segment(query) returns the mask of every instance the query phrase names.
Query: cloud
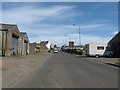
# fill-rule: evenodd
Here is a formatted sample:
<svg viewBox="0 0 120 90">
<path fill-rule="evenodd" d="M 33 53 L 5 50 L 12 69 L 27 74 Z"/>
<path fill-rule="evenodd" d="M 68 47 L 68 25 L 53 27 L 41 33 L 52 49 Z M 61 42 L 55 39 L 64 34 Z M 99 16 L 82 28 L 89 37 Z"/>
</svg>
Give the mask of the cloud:
<svg viewBox="0 0 120 90">
<path fill-rule="evenodd" d="M 90 28 L 88 29 L 93 28 L 97 28 L 105 26 L 105 24 L 92 24 L 90 25 L 84 25 L 80 27 L 83 29 L 87 29 Z"/>
<path fill-rule="evenodd" d="M 71 25 L 61 25 L 45 24 L 36 24 L 34 27 L 34 25 L 30 27 L 28 26 L 27 28 L 25 25 L 25 28 L 21 28 L 21 30 L 27 30 L 28 33 L 30 37 L 30 41 L 33 42 L 39 42 L 43 40 L 50 40 L 51 42 L 51 43 L 59 45 L 67 44 L 65 43 L 68 42 L 69 38 L 68 36 L 66 38 L 65 35 L 69 35 L 70 35 L 71 39 L 71 40 L 75 41 L 76 46 L 77 45 L 79 44 L 79 40 L 78 27 L 75 27 Z M 103 36 L 106 34 L 103 33 L 102 36 L 98 36 L 97 35 L 93 33 L 97 28 L 106 27 L 108 26 L 105 24 L 92 24 L 88 25 L 88 24 L 86 25 L 81 25 L 82 34 L 81 37 L 82 44 L 93 43 L 106 43 L 112 38 L 108 36 Z M 104 28 L 97 30 L 98 33 L 102 33 L 101 30 Z M 87 32 L 88 33 L 83 33 L 83 32 Z M 109 26 L 108 30 L 110 28 Z"/>
<path fill-rule="evenodd" d="M 54 21 L 60 21 L 58 22 L 62 21 L 71 20 L 69 21 L 74 20 L 75 17 L 80 16 L 78 17 L 83 16 L 91 14 L 90 13 L 82 11 L 76 11 L 77 6 L 75 5 L 60 5 L 46 6 L 45 4 L 45 6 L 41 4 L 42 5 L 37 6 L 39 5 L 33 5 L 35 4 L 31 5 L 27 4 L 25 5 L 27 6 L 23 5 L 11 7 L 7 9 L 6 9 L 4 5 L 3 7 L 3 13 L 2 11 L 3 17 L 3 21 L 4 23 L 19 24 L 30 24 L 47 21 L 52 22 L 52 21 L 56 22 Z"/>
<path fill-rule="evenodd" d="M 44 30 L 46 29 L 39 31 L 41 30 L 35 31 L 31 31 L 29 32 L 33 35 L 34 33 L 35 35 L 34 37 L 30 37 L 31 42 L 35 42 L 35 41 L 39 42 L 43 40 L 49 40 L 52 41 L 50 42 L 54 44 L 61 45 L 66 44 L 69 40 L 71 37 L 71 40 L 73 40 L 77 46 L 79 43 L 79 34 L 76 33 L 75 35 L 75 33 L 71 34 L 70 33 L 69 28 L 67 29 L 62 29 L 58 27 L 54 27 L 57 29 L 54 29 L 50 30 L 48 29 Z M 107 36 L 105 37 L 92 35 L 88 34 L 90 35 L 84 34 L 82 34 L 81 37 L 82 44 L 93 43 L 106 43 L 112 38 Z M 65 35 L 69 35 L 67 34 L 69 33 L 70 38 L 67 36 L 66 38 Z M 67 26 L 68 27 L 63 27 L 65 28 L 69 27 Z"/>
<path fill-rule="evenodd" d="M 38 36 L 36 35 L 40 36 L 38 35 L 44 36 L 42 35 L 46 36 L 44 35 L 49 36 L 53 36 L 51 35 L 57 36 L 61 36 L 62 34 L 62 37 L 64 33 L 68 33 L 68 31 L 64 29 L 51 29 L 53 30 L 47 29 L 38 30 L 40 29 L 36 30 L 32 30 L 34 29 L 30 30 L 29 34 L 34 35 Z"/>
<path fill-rule="evenodd" d="M 34 35 L 38 36 L 36 35 L 51 35 L 49 36 L 53 35 L 57 36 L 55 35 L 63 35 L 73 33 L 78 33 L 78 27 L 77 27 L 70 25 L 57 25 L 49 24 L 45 24 L 39 23 L 41 24 L 38 24 L 30 26 L 25 26 L 27 25 L 23 26 L 22 25 L 22 29 L 20 26 L 20 30 L 26 30 L 29 34 L 30 35 L 34 34 Z M 90 33 L 92 31 L 96 30 L 96 29 L 106 25 L 102 24 L 91 24 L 89 25 L 81 25 L 81 28 L 82 32 L 86 32 Z"/>
<path fill-rule="evenodd" d="M 61 44 L 59 43 L 63 44 L 60 42 L 63 42 L 63 37 L 65 38 L 64 36 L 69 34 L 71 37 L 71 39 L 75 40 L 76 43 L 78 43 L 78 27 L 75 27 L 71 25 L 61 25 L 45 24 L 40 24 L 42 23 L 31 26 L 25 26 L 19 29 L 22 30 L 26 30 L 28 33 L 30 37 L 31 42 L 39 41 L 38 42 L 41 40 L 46 40 L 48 39 L 55 43 L 56 41 L 56 44 Z M 81 25 L 82 35 L 82 41 L 84 44 L 87 43 L 102 42 L 107 42 L 107 40 L 111 37 L 106 36 L 108 37 L 97 36 L 92 32 L 94 31 L 98 28 L 105 27 L 107 27 L 106 24 L 91 24 L 89 25 Z M 101 33 L 101 30 L 104 28 L 97 30 L 98 33 Z M 84 35 L 83 33 L 86 32 L 88 32 Z M 90 35 L 86 35 L 86 34 L 88 34 Z"/>
<path fill-rule="evenodd" d="M 53 28 L 60 29 L 58 28 L 63 29 L 70 29 L 68 30 L 74 29 L 78 29 L 78 25 L 74 26 L 72 24 L 70 25 L 66 24 L 68 25 L 57 25 L 49 24 L 45 24 L 39 23 L 41 24 L 34 25 L 34 27 L 42 27 L 46 28 L 44 27 Z M 102 27 L 106 27 L 108 25 L 106 24 L 81 24 L 80 27 L 82 29 L 88 29 L 90 30 L 93 29 L 91 30 Z"/>
<path fill-rule="evenodd" d="M 12 23 L 22 24 L 33 23 L 38 21 L 40 22 L 44 20 L 50 19 L 51 20 L 55 18 L 64 18 L 71 17 L 77 14 L 72 13 L 74 14 L 70 14 L 70 11 L 71 13 L 73 8 L 74 10 L 75 6 L 65 6 L 57 5 L 55 6 L 47 7 L 43 7 L 37 8 L 34 6 L 28 6 L 18 7 L 12 8 L 5 10 L 7 9 L 4 9 L 2 15 L 3 13 L 3 22 L 9 23 L 13 22 Z M 84 14 L 82 13 L 81 13 L 82 15 Z"/>
<path fill-rule="evenodd" d="M 2 22 L 2 4 L 0 2 L 0 22 Z"/>
<path fill-rule="evenodd" d="M 67 44 L 68 46 L 69 37 L 61 36 L 39 36 L 31 38 L 30 39 L 33 43 L 36 39 L 38 43 L 39 42 L 43 40 L 47 40 L 51 41 L 52 44 L 62 45 Z M 90 43 L 108 43 L 108 41 L 112 38 L 110 37 L 101 37 L 97 36 L 83 35 L 82 33 L 81 38 L 81 43 L 84 45 Z M 71 40 L 75 42 L 75 45 L 78 45 L 79 43 L 79 34 L 70 34 Z"/>
<path fill-rule="evenodd" d="M 64 44 L 68 41 L 68 37 L 65 38 L 64 34 L 65 35 L 70 34 L 71 38 L 72 39 L 74 40 L 76 45 L 78 44 L 78 27 L 72 26 L 73 23 L 69 24 L 64 22 L 61 24 L 58 22 L 70 19 L 72 21 L 74 21 L 74 18 L 79 16 L 80 19 L 80 16 L 88 15 L 91 13 L 81 11 L 77 12 L 76 11 L 77 6 L 60 5 L 46 6 L 37 6 L 31 5 L 33 6 L 28 6 L 12 7 L 7 9 L 3 9 L 3 22 L 8 23 L 12 23 L 17 24 L 20 30 L 20 31 L 24 31 L 27 32 L 31 42 L 39 42 L 42 40 L 49 40 L 54 44 L 60 45 Z M 112 27 L 105 23 L 91 23 L 91 21 L 86 24 L 80 24 L 80 27 L 81 31 L 87 33 L 82 33 L 81 38 L 82 36 L 82 44 L 91 43 L 97 43 L 95 42 L 106 43 L 109 39 L 111 37 L 102 37 L 94 35 L 93 36 L 94 31 L 97 31 L 101 33 L 101 30 L 108 30 Z M 108 22 L 109 21 L 104 20 L 104 22 Z M 89 35 L 86 34 L 88 34 L 89 32 Z M 54 20 L 54 24 L 53 22 Z"/>
<path fill-rule="evenodd" d="M 115 35 L 118 33 L 118 32 L 119 31 L 115 31 L 110 34 Z"/>
</svg>

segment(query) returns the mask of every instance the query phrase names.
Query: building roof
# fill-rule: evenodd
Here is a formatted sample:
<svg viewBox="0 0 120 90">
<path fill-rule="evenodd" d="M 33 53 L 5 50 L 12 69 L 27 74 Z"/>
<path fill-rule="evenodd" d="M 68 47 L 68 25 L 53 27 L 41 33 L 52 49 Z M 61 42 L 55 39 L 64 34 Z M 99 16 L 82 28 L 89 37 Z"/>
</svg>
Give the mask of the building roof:
<svg viewBox="0 0 120 90">
<path fill-rule="evenodd" d="M 44 45 L 48 44 L 48 41 L 42 41 L 41 40 L 40 45 Z"/>
<path fill-rule="evenodd" d="M 23 36 L 25 40 L 28 41 L 29 41 L 29 40 L 28 36 L 26 32 L 20 32 L 22 38 Z"/>
<path fill-rule="evenodd" d="M 4 24 L 0 23 L 0 30 L 3 29 L 8 29 L 13 27 L 17 27 L 17 25 L 13 24 Z"/>
<path fill-rule="evenodd" d="M 33 43 L 30 43 L 30 47 L 35 48 L 37 47 L 37 45 Z"/>
<path fill-rule="evenodd" d="M 25 32 L 19 32 L 22 34 L 28 34 Z"/>
<path fill-rule="evenodd" d="M 18 25 L 12 24 L 4 24 L 0 23 L 0 31 L 8 31 L 13 33 L 19 36 L 20 36 L 20 32 L 17 26 Z"/>
<path fill-rule="evenodd" d="M 112 42 L 120 42 L 120 31 L 107 43 L 110 44 Z"/>
<path fill-rule="evenodd" d="M 40 44 L 36 44 L 39 46 L 40 46 Z"/>
<path fill-rule="evenodd" d="M 20 32 L 21 35 L 24 36 L 28 37 L 27 32 Z"/>
</svg>

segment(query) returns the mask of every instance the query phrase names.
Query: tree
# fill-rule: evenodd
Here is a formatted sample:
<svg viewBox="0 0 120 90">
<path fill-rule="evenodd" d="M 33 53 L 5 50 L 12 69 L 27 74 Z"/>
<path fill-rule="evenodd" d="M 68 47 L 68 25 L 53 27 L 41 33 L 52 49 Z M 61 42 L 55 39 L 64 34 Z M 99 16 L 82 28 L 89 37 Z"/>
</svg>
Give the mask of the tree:
<svg viewBox="0 0 120 90">
<path fill-rule="evenodd" d="M 57 48 L 57 45 L 54 45 L 54 48 Z"/>
<path fill-rule="evenodd" d="M 36 45 L 37 45 L 37 42 L 32 43 Z"/>
<path fill-rule="evenodd" d="M 40 49 L 40 47 L 36 47 L 36 49 Z"/>
</svg>

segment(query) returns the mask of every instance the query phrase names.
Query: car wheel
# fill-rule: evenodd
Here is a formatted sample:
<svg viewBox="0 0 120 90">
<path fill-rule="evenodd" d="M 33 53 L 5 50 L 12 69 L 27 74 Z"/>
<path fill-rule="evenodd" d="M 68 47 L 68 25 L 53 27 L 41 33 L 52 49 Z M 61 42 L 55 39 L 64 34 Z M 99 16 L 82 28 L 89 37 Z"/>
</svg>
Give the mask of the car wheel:
<svg viewBox="0 0 120 90">
<path fill-rule="evenodd" d="M 111 53 L 109 56 L 110 57 L 112 57 Z"/>
<path fill-rule="evenodd" d="M 97 59 L 99 56 L 100 55 L 96 55 Z"/>
</svg>

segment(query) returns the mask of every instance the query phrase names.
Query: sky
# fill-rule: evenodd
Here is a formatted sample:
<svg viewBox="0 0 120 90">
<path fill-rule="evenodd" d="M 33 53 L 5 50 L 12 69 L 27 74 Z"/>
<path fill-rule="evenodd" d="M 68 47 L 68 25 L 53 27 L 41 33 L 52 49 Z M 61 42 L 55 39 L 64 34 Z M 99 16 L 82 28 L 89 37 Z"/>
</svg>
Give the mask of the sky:
<svg viewBox="0 0 120 90">
<path fill-rule="evenodd" d="M 7 24 L 16 24 L 21 32 L 27 32 L 28 36 L 29 36 L 30 42 L 39 42 L 44 40 L 48 40 L 52 43 L 50 44 L 55 44 L 59 46 L 63 45 L 67 45 L 69 40 L 74 41 L 76 46 L 77 45 L 79 44 L 79 27 L 80 25 L 81 39 L 81 44 L 96 43 L 106 43 L 117 33 L 118 29 L 118 3 L 116 2 L 3 2 L 2 5 L 2 19 L 0 22 Z M 77 24 L 74 27 L 73 24 Z"/>
</svg>

